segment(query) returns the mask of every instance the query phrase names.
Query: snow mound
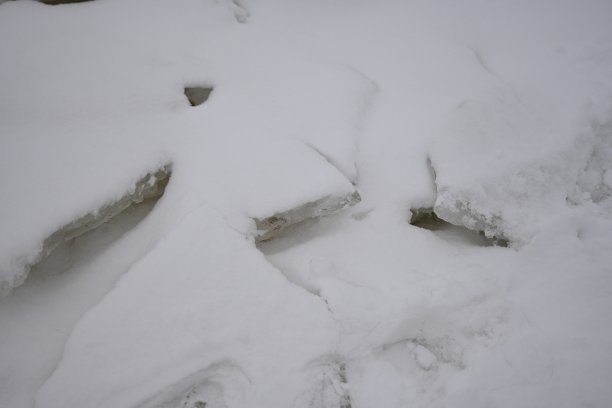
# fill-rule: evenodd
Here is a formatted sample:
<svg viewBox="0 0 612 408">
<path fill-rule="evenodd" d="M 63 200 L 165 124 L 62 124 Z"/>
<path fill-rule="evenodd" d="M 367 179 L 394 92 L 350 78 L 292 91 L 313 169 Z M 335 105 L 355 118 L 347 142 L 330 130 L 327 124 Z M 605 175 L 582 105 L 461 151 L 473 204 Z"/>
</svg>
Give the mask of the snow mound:
<svg viewBox="0 0 612 408">
<path fill-rule="evenodd" d="M 24 282 L 32 266 L 47 256 L 56 248 L 65 241 L 69 241 L 95 228 L 108 221 L 131 206 L 152 198 L 158 198 L 163 194 L 171 173 L 171 165 L 166 165 L 148 174 L 136 181 L 132 188 L 123 196 L 119 200 L 107 203 L 61 227 L 44 239 L 39 251 L 19 258 L 8 266 L 6 261 L 0 268 L 0 296 L 8 294 L 11 290 Z"/>
<path fill-rule="evenodd" d="M 607 163 L 609 131 L 605 126 L 594 128 L 586 115 L 556 123 L 539 113 L 535 105 L 531 106 L 508 92 L 498 91 L 479 99 L 465 101 L 449 114 L 442 134 L 433 144 L 431 159 L 434 170 L 437 195 L 434 210 L 439 217 L 451 223 L 484 232 L 487 237 L 508 241 L 519 246 L 525 244 L 557 218 L 569 213 L 578 198 L 576 192 L 581 188 L 592 191 L 590 199 L 601 201 L 607 194 L 603 181 Z"/>
</svg>

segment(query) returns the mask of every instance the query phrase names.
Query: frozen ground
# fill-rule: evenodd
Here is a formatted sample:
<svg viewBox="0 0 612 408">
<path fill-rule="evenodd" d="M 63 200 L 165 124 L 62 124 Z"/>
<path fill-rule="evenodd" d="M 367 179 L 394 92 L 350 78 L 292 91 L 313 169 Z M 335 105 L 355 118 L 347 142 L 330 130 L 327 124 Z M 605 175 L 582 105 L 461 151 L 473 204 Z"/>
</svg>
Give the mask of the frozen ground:
<svg viewBox="0 0 612 408">
<path fill-rule="evenodd" d="M 612 135 L 612 3 L 607 0 L 426 1 L 396 0 L 99 0 L 53 6 L 30 0 L 0 1 L 0 349 L 0 408 L 206 408 L 583 407 L 608 408 L 612 401 Z M 202 104 L 189 103 L 197 87 L 213 89 Z M 164 192 L 158 184 L 165 172 L 171 175 Z"/>
</svg>

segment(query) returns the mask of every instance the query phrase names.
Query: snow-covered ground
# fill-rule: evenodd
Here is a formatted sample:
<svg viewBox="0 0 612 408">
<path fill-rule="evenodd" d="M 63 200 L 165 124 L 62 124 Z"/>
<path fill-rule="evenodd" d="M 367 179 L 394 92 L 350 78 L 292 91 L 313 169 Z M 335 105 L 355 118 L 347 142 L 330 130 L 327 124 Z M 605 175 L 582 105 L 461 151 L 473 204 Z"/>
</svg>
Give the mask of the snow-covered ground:
<svg viewBox="0 0 612 408">
<path fill-rule="evenodd" d="M 608 0 L 460 0 L 100 0 L 51 6 L 31 0 L 0 1 L 0 388 L 0 408 L 198 408 L 591 407 L 612 407 L 612 76 L 612 3 Z M 184 94 L 185 87 L 213 88 L 207 101 L 193 107 Z M 157 185 L 162 173 L 171 175 L 164 192 Z"/>
</svg>

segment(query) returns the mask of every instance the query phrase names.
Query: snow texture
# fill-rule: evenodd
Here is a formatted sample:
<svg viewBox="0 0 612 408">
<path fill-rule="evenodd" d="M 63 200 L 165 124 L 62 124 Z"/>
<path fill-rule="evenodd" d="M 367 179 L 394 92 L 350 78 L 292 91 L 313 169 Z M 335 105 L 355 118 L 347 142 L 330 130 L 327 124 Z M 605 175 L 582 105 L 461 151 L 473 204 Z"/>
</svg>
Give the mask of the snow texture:
<svg viewBox="0 0 612 408">
<path fill-rule="evenodd" d="M 0 292 L 0 406 L 10 408 L 212 408 L 223 407 L 370 408 L 608 407 L 612 405 L 612 329 L 608 322 L 612 303 L 612 7 L 609 0 L 424 1 L 350 0 L 97 0 L 53 5 L 31 0 L 0 1 Z"/>
</svg>

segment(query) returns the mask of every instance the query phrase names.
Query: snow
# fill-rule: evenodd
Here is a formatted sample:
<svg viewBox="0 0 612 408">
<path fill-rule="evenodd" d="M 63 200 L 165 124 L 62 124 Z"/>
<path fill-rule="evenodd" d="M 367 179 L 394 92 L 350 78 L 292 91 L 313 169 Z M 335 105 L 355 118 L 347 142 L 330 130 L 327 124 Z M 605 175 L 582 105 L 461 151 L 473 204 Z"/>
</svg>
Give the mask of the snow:
<svg viewBox="0 0 612 408">
<path fill-rule="evenodd" d="M 358 110 L 350 99 L 361 92 L 362 84 L 352 75 L 343 75 L 301 55 L 288 58 L 292 64 L 303 66 L 319 81 L 333 84 L 324 90 L 274 73 L 286 67 L 275 62 L 276 55 L 261 63 L 260 44 L 237 44 L 234 53 L 223 51 L 239 40 L 229 35 L 228 44 L 202 44 L 195 50 L 184 50 L 167 39 L 182 42 L 199 34 L 191 32 L 202 24 L 199 13 L 212 21 L 199 36 L 206 38 L 209 30 L 224 30 L 235 21 L 219 7 L 187 1 L 184 11 L 165 10 L 162 3 L 146 2 L 153 13 L 187 14 L 181 30 L 149 24 L 134 2 L 116 22 L 111 2 L 52 7 L 26 2 L 4 4 L 0 22 L 3 52 L 13 63 L 3 72 L 8 79 L 0 107 L 3 113 L 0 170 L 4 192 L 0 222 L 5 226 L 0 235 L 0 274 L 5 291 L 22 282 L 24 268 L 38 259 L 44 238 L 79 216 L 96 211 L 103 204 L 115 201 L 143 175 L 171 162 L 176 170 L 198 174 L 198 186 L 190 186 L 192 206 L 205 199 L 226 211 L 264 217 L 328 195 L 352 192 L 351 184 L 307 143 L 323 153 L 346 174 L 354 173 L 351 149 L 352 124 L 349 119 Z M 234 67 L 234 72 L 215 75 L 218 92 L 207 102 L 206 111 L 192 110 L 182 92 L 185 81 L 206 80 L 224 67 Z M 47 31 L 53 32 L 54 53 L 67 56 L 63 59 L 38 54 L 40 38 Z M 53 28 L 59 25 L 63 31 L 80 32 L 78 36 L 62 35 Z M 91 47 L 96 38 L 105 38 L 103 47 Z M 239 69 L 254 56 L 258 65 Z M 332 131 L 339 137 L 316 143 Z M 104 19 L 112 19 L 112 33 L 105 28 Z M 215 64 L 207 61 L 219 53 L 223 54 Z M 300 110 L 302 102 L 314 106 L 307 111 Z M 322 162 L 320 166 L 297 163 L 301 161 Z M 207 74 L 195 76 L 199 66 Z M 237 120 L 224 119 L 228 111 Z M 19 49 L 12 38 L 21 37 Z M 235 34 L 252 42 L 251 36 Z M 279 78 L 271 83 L 264 78 Z M 307 174 L 300 169 L 311 167 Z M 20 174 L 18 182 L 11 177 Z"/>
<path fill-rule="evenodd" d="M 488 2 L 483 0 L 446 1 L 142 0 L 101 0 L 52 6 L 29 0 L 0 2 L 0 274 L 0 406 L 12 408 L 93 407 L 354 407 L 609 407 L 612 403 L 612 331 L 607 318 L 612 306 L 612 34 L 609 0 Z M 44 260 L 46 239 L 82 217 L 96 216 L 134 192 L 137 181 L 165 166 L 171 166 L 170 182 L 160 200 L 135 206 L 94 230 L 62 245 Z M 284 215 L 295 221 L 313 217 L 261 243 L 261 221 Z M 431 230 L 410 224 L 411 210 L 432 210 L 444 221 Z M 193 107 L 184 93 L 187 87 L 213 88 L 206 102 Z M 339 214 L 329 207 L 358 195 Z M 509 247 L 491 246 L 491 238 L 509 242 Z"/>
</svg>

